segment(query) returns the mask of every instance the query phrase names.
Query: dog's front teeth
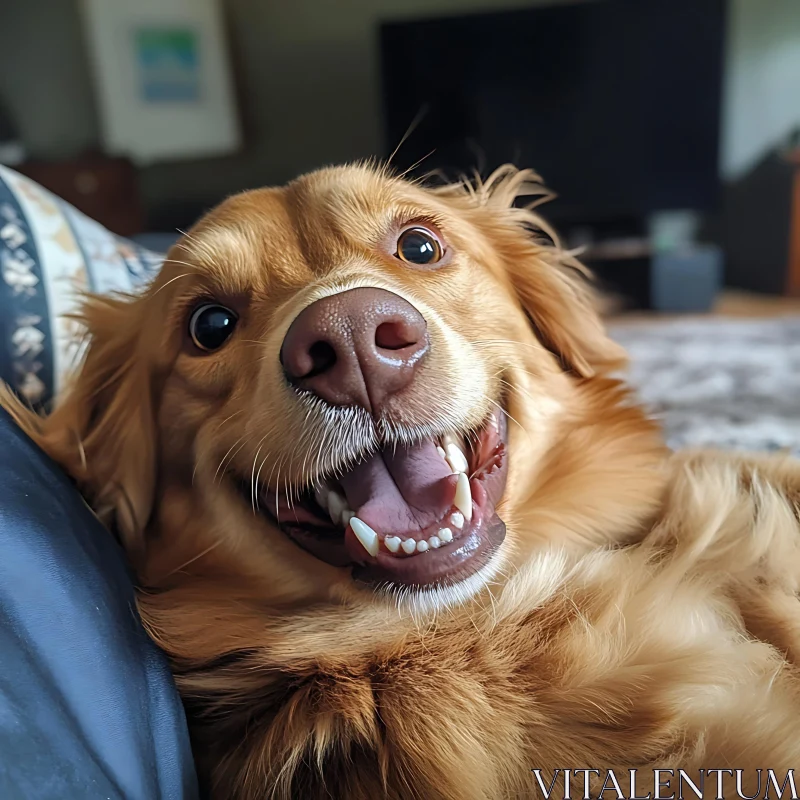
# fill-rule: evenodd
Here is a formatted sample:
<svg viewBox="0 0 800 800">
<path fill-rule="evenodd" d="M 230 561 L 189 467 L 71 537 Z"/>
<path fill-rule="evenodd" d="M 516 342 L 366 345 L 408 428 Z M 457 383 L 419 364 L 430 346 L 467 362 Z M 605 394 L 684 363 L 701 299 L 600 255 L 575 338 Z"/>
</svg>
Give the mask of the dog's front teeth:
<svg viewBox="0 0 800 800">
<path fill-rule="evenodd" d="M 428 542 L 431 548 L 438 549 L 441 545 L 441 539 L 436 535 L 434 535 L 429 538 Z"/>
<path fill-rule="evenodd" d="M 401 546 L 404 552 L 409 555 L 415 552 L 417 547 L 417 542 L 413 538 L 409 538 L 402 542 Z"/>
<path fill-rule="evenodd" d="M 447 461 L 454 473 L 466 473 L 469 467 L 469 464 L 464 454 L 458 445 L 453 442 L 449 442 L 446 447 Z"/>
<path fill-rule="evenodd" d="M 448 528 L 443 528 L 438 531 L 438 538 L 441 542 L 445 543 L 449 543 L 453 540 L 453 536 L 452 531 Z"/>
<path fill-rule="evenodd" d="M 399 551 L 402 541 L 399 537 L 389 536 L 384 539 L 384 543 L 389 551 L 393 553 L 397 553 Z"/>
<path fill-rule="evenodd" d="M 462 472 L 458 475 L 455 495 L 453 503 L 458 510 L 462 513 L 466 521 L 472 520 L 472 500 L 469 480 L 466 474 Z"/>
<path fill-rule="evenodd" d="M 377 533 L 368 525 L 355 516 L 350 519 L 349 524 L 353 532 L 368 554 L 374 557 L 377 556 L 379 549 L 379 539 Z"/>
<path fill-rule="evenodd" d="M 417 542 L 416 547 L 416 551 L 421 553 L 426 552 L 429 548 L 429 542 L 423 539 Z"/>
</svg>

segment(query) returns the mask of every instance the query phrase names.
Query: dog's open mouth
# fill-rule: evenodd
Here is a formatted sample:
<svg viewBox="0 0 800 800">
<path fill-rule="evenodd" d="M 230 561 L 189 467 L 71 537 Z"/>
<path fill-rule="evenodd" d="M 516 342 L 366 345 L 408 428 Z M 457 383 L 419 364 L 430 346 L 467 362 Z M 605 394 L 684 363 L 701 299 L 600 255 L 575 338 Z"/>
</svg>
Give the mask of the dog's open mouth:
<svg viewBox="0 0 800 800">
<path fill-rule="evenodd" d="M 505 526 L 494 511 L 502 495 L 507 473 L 506 435 L 508 426 L 500 410 L 491 415 L 481 429 L 466 437 L 445 436 L 426 440 L 412 446 L 392 445 L 375 452 L 336 479 L 327 480 L 290 502 L 285 493 L 263 490 L 258 503 L 298 545 L 325 562 L 336 566 L 353 566 L 354 577 L 360 581 L 423 587 L 460 581 L 484 567 L 505 536 Z M 250 500 L 250 483 L 242 488 Z"/>
</svg>

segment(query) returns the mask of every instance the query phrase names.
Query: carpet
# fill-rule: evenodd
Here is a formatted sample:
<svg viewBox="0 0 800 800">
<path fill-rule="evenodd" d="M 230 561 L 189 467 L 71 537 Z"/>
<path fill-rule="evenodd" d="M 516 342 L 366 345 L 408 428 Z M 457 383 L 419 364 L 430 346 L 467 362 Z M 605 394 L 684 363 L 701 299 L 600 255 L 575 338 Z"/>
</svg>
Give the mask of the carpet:
<svg viewBox="0 0 800 800">
<path fill-rule="evenodd" d="M 629 351 L 631 362 L 627 377 L 647 406 L 663 423 L 670 447 L 702 446 L 755 451 L 773 451 L 786 449 L 800 457 L 800 316 L 768 319 L 693 319 L 613 324 L 608 327 L 611 335 Z"/>
</svg>

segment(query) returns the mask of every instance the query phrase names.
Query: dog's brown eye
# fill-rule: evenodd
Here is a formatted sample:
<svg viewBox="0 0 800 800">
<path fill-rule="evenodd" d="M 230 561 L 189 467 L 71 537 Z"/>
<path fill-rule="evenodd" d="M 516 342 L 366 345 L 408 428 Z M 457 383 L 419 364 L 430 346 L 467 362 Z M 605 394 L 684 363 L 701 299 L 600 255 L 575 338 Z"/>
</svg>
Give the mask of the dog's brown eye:
<svg viewBox="0 0 800 800">
<path fill-rule="evenodd" d="M 189 324 L 189 333 L 194 344 L 201 350 L 209 352 L 219 349 L 229 338 L 235 328 L 238 318 L 234 312 L 224 306 L 213 304 L 204 304 L 196 309 L 191 316 Z"/>
<path fill-rule="evenodd" d="M 443 254 L 442 247 L 437 238 L 430 232 L 423 228 L 415 227 L 402 232 L 398 238 L 396 256 L 403 261 L 417 265 L 429 265 L 434 264 L 441 260 Z"/>
</svg>

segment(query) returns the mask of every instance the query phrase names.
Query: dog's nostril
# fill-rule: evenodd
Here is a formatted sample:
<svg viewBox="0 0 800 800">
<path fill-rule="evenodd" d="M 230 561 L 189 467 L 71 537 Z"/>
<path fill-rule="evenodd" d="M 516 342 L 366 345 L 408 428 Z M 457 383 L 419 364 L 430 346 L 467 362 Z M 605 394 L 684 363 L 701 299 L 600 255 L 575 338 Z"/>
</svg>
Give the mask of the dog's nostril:
<svg viewBox="0 0 800 800">
<path fill-rule="evenodd" d="M 379 349 L 390 350 L 399 350 L 413 345 L 417 343 L 417 334 L 401 321 L 388 321 L 379 325 L 375 332 L 375 344 Z"/>
<path fill-rule="evenodd" d="M 286 380 L 290 385 L 311 393 L 333 406 L 357 406 L 376 414 L 390 396 L 399 395 L 415 378 L 417 366 L 428 352 L 430 345 L 425 319 L 417 309 L 401 297 L 385 290 L 365 287 L 352 289 L 316 300 L 300 312 L 288 328 L 281 347 L 280 358 Z"/>
<path fill-rule="evenodd" d="M 336 352 L 333 346 L 327 341 L 321 340 L 313 343 L 310 347 L 308 352 L 311 362 L 311 367 L 309 371 L 303 378 L 310 378 L 322 374 L 332 368 L 337 360 Z"/>
</svg>

